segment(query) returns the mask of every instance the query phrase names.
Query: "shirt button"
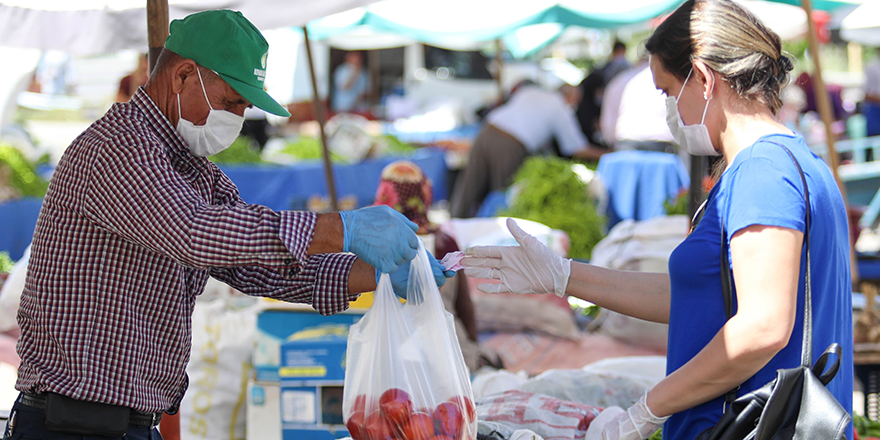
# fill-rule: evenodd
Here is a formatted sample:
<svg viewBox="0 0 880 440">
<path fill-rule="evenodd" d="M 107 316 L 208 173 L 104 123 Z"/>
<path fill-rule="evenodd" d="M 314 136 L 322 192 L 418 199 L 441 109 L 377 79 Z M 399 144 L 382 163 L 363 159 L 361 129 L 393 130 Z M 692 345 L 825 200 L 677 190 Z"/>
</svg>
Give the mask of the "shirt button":
<svg viewBox="0 0 880 440">
<path fill-rule="evenodd" d="M 291 259 L 286 259 L 283 261 L 285 265 L 289 266 L 293 264 L 293 260 Z"/>
</svg>

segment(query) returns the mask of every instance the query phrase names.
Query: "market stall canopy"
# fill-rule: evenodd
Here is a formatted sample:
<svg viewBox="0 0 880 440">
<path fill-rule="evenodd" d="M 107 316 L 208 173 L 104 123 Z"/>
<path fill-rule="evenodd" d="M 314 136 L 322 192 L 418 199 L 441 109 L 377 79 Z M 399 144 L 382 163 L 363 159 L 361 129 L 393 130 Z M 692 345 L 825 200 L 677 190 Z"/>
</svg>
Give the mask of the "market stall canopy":
<svg viewBox="0 0 880 440">
<path fill-rule="evenodd" d="M 859 43 L 871 46 L 880 46 L 880 0 L 869 0 L 855 9 L 842 20 L 840 26 L 840 36 L 845 40 Z"/>
<path fill-rule="evenodd" d="M 147 25 L 146 0 L 3 0 L 0 4 L 0 45 L 12 47 L 46 50 L 60 50 L 72 55 L 86 56 L 109 53 L 127 49 L 135 49 L 143 51 L 147 49 Z M 171 19 L 181 18 L 192 13 L 209 9 L 232 9 L 240 11 L 261 30 L 292 26 L 301 26 L 313 20 L 371 3 L 377 0 L 287 0 L 282 3 L 272 0 L 169 0 L 169 13 Z"/>
<path fill-rule="evenodd" d="M 385 0 L 373 4 L 313 21 L 308 26 L 311 38 L 325 41 L 332 46 L 347 49 L 376 49 L 408 45 L 415 41 L 455 50 L 473 50 L 497 39 L 503 40 L 507 48 L 515 58 L 528 57 L 555 41 L 571 27 L 601 29 L 646 26 L 649 21 L 671 11 L 680 4 L 681 0 L 574 1 L 536 0 L 511 8 L 506 0 L 450 0 L 441 4 L 423 0 Z M 799 7 L 794 6 L 798 0 L 765 1 L 761 0 L 741 0 L 741 2 L 786 40 L 804 37 L 807 29 L 805 12 Z M 819 3 L 827 9 L 854 4 L 844 0 L 829 1 Z"/>
<path fill-rule="evenodd" d="M 645 22 L 672 10 L 680 4 L 681 0 L 575 1 L 538 0 L 519 3 L 514 9 L 507 0 L 450 0 L 439 3 L 426 0 L 385 0 L 371 5 L 320 19 L 309 24 L 309 35 L 316 40 L 331 40 L 331 44 L 351 48 L 369 49 L 370 40 L 358 45 L 357 36 L 369 31 L 373 35 L 398 35 L 400 45 L 413 41 L 459 50 L 472 49 L 485 42 L 503 38 L 514 56 L 520 57 L 528 55 L 559 36 L 567 26 L 576 26 L 601 29 L 617 28 Z M 393 44 L 394 38 L 385 37 L 384 44 Z M 352 37 L 343 40 L 343 35 Z"/>
</svg>

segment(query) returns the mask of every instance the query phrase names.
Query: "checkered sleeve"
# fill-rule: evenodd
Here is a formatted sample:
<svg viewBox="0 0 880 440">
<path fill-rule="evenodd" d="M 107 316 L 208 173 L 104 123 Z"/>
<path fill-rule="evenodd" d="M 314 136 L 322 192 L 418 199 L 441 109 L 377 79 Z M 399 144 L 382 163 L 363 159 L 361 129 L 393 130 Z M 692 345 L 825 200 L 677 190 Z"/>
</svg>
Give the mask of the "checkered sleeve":
<svg viewBox="0 0 880 440">
<path fill-rule="evenodd" d="M 263 296 L 288 302 L 311 304 L 322 315 L 330 315 L 344 311 L 349 307 L 349 302 L 357 298 L 359 294 L 348 294 L 348 285 L 351 269 L 356 257 L 350 254 L 321 254 L 308 257 L 303 266 L 290 277 L 285 271 L 262 267 L 223 268 L 212 270 L 211 275 L 219 280 L 228 284 L 246 294 L 254 296 Z"/>
<path fill-rule="evenodd" d="M 238 203 L 212 203 L 207 192 L 202 194 L 199 189 L 174 169 L 161 145 L 142 138 L 125 136 L 100 145 L 101 153 L 94 156 L 82 206 L 83 214 L 100 227 L 155 252 L 168 256 L 184 266 L 202 269 L 256 265 L 270 267 L 292 267 L 302 260 L 314 232 L 312 214 L 287 215 L 285 239 L 281 240 L 282 215 L 264 206 Z"/>
</svg>

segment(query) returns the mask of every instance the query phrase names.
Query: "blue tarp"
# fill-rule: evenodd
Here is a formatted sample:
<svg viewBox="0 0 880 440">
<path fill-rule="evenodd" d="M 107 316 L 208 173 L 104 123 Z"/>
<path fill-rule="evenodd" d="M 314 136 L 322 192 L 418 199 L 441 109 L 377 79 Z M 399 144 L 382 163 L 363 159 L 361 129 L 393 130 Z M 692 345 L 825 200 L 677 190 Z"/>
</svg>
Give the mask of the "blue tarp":
<svg viewBox="0 0 880 440">
<path fill-rule="evenodd" d="M 235 182 L 242 198 L 248 203 L 265 205 L 274 210 L 305 210 L 307 200 L 314 195 L 327 196 L 326 181 L 322 162 L 316 161 L 288 166 L 240 166 L 224 165 L 220 168 Z M 365 161 L 359 164 L 333 166 L 338 197 L 355 196 L 358 208 L 372 203 L 382 170 L 387 164 L 400 159 L 410 160 L 420 166 L 433 183 L 435 200 L 448 199 L 447 170 L 444 153 L 440 150 L 427 148 L 405 157 L 387 157 Z M 43 199 L 31 198 L 0 203 L 0 251 L 8 251 L 12 260 L 18 260 L 31 241 L 41 205 Z"/>
</svg>

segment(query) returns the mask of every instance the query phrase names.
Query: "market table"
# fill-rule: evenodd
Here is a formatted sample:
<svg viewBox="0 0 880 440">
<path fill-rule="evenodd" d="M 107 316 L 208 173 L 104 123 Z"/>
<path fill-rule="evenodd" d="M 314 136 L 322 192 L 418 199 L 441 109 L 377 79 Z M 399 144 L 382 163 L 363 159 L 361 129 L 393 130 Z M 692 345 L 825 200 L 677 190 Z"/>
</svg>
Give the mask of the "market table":
<svg viewBox="0 0 880 440">
<path fill-rule="evenodd" d="M 309 199 L 318 196 L 326 198 L 328 193 L 323 163 L 319 161 L 309 161 L 290 165 L 245 165 L 223 164 L 219 167 L 235 182 L 241 196 L 247 203 L 264 205 L 274 210 L 305 210 L 309 208 Z M 418 165 L 432 182 L 434 191 L 434 201 L 448 199 L 447 180 L 447 169 L 442 149 L 424 148 L 405 156 L 389 156 L 373 159 L 369 159 L 357 164 L 333 166 L 337 196 L 340 201 L 344 199 L 353 200 L 355 207 L 367 206 L 373 202 L 383 167 L 396 160 L 408 160 Z"/>
<path fill-rule="evenodd" d="M 624 219 L 643 220 L 666 215 L 663 203 L 678 195 L 680 190 L 689 186 L 690 180 L 684 164 L 677 155 L 663 152 L 627 150 L 605 154 L 600 159 L 597 172 L 608 190 L 609 203 L 607 213 L 610 228 Z"/>
<path fill-rule="evenodd" d="M 248 203 L 265 205 L 274 210 L 306 210 L 309 206 L 308 200 L 316 196 L 326 198 L 327 192 L 323 164 L 317 160 L 293 165 L 221 165 L 220 167 L 235 183 L 243 200 Z M 404 159 L 412 161 L 421 167 L 434 186 L 434 200 L 444 200 L 448 198 L 447 171 L 443 150 L 424 148 L 406 156 L 389 156 L 350 165 L 337 165 L 333 166 L 338 198 L 354 200 L 354 208 L 372 204 L 382 169 L 388 164 L 396 160 Z M 0 251 L 8 251 L 12 260 L 18 260 L 31 241 L 42 202 L 41 198 L 26 198 L 0 203 Z M 52 170 L 47 170 L 44 174 L 48 175 Z"/>
<path fill-rule="evenodd" d="M 7 251 L 11 258 L 16 261 L 20 259 L 32 239 L 39 212 L 42 205 L 42 198 L 24 198 L 11 200 L 0 203 L 0 251 Z"/>
</svg>

